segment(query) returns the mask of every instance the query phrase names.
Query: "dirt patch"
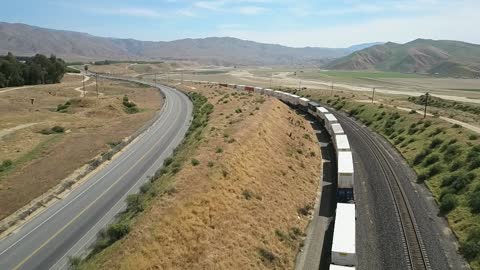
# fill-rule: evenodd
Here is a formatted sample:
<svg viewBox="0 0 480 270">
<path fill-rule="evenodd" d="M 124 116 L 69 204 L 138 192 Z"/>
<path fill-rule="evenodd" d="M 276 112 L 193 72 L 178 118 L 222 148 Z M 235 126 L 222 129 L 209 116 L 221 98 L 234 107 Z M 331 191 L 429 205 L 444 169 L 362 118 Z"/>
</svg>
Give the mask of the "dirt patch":
<svg viewBox="0 0 480 270">
<path fill-rule="evenodd" d="M 130 83 L 108 81 L 103 79 L 99 87 L 105 90 L 105 95 L 97 99 L 95 95 L 79 98 L 75 88 L 81 85 L 82 76 L 66 76 L 62 84 L 39 86 L 3 93 L 0 102 L 0 128 L 5 130 L 20 126 L 25 127 L 6 134 L 0 141 L 0 157 L 4 160 L 8 159 L 14 162 L 13 168 L 0 174 L 0 219 L 4 218 L 56 185 L 74 171 L 89 162 L 98 155 L 110 149 L 109 143 L 118 142 L 132 134 L 152 117 L 161 106 L 162 99 L 160 94 L 157 90 Z M 123 94 L 127 96 L 139 106 L 141 112 L 134 114 L 127 114 L 124 110 L 122 103 Z M 64 127 L 64 132 L 49 134 L 41 134 L 55 126 Z M 57 111 L 58 104 L 69 104 L 63 113 Z M 96 90 L 94 85 L 88 91 Z M 30 104 L 33 97 L 34 105 Z M 29 123 L 39 123 L 34 126 Z"/>
<path fill-rule="evenodd" d="M 175 193 L 158 198 L 140 217 L 129 235 L 87 262 L 85 269 L 259 269 L 272 268 L 291 269 L 294 265 L 294 260 L 300 246 L 309 217 L 300 213 L 308 210 L 314 203 L 321 171 L 321 161 L 320 152 L 310 125 L 302 118 L 276 99 L 254 95 L 242 95 L 226 90 L 195 85 L 195 90 L 206 96 L 215 107 L 199 146 L 191 161 L 176 175 Z"/>
</svg>

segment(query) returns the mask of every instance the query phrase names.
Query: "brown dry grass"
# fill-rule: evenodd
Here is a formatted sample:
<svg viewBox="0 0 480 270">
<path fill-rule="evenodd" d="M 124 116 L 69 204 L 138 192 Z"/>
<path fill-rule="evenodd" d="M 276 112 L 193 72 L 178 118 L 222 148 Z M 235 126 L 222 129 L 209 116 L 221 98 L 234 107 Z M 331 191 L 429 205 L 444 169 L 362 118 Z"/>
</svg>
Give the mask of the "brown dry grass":
<svg viewBox="0 0 480 270">
<path fill-rule="evenodd" d="M 10 128 L 20 125 L 32 123 L 36 124 L 9 134 L 0 139 L 0 154 L 1 160 L 9 159 L 14 161 L 15 167 L 6 173 L 0 173 L 0 220 L 26 204 L 35 197 L 39 196 L 57 184 L 75 170 L 88 162 L 97 155 L 109 149 L 107 143 L 119 141 L 133 133 L 152 117 L 161 104 L 161 95 L 154 89 L 141 87 L 134 84 L 109 81 L 102 80 L 98 90 L 106 94 L 97 100 L 93 94 L 82 99 L 78 98 L 79 92 L 72 90 L 81 85 L 81 76 L 66 76 L 61 84 L 40 86 L 22 89 L 0 94 L 0 129 Z M 137 114 L 127 114 L 123 111 L 122 98 L 126 93 L 131 100 L 137 103 L 142 112 Z M 62 134 L 43 135 L 38 132 L 44 128 L 48 129 L 56 125 L 64 127 L 67 132 Z M 76 100 L 66 114 L 53 111 L 57 105 L 64 103 L 72 98 Z M 35 98 L 35 105 L 30 105 L 30 98 Z M 93 92 L 96 88 L 92 86 L 86 89 Z"/>
<path fill-rule="evenodd" d="M 197 91 L 208 97 L 215 106 L 205 135 L 193 157 L 201 163 L 195 167 L 189 163 L 175 176 L 175 187 L 177 191 L 174 195 L 157 198 L 139 218 L 131 233 L 125 238 L 91 259 L 84 265 L 84 269 L 261 269 L 265 268 L 292 269 L 294 262 L 308 218 L 299 214 L 297 209 L 313 204 L 318 186 L 318 179 L 321 172 L 321 161 L 319 147 L 313 139 L 314 135 L 310 125 L 300 116 L 289 110 L 287 106 L 272 98 L 267 98 L 263 104 L 259 96 L 233 95 L 231 91 L 195 86 Z M 273 253 L 271 261 L 260 255 L 260 249 Z M 240 107 L 241 113 L 234 112 Z M 296 235 L 291 232 L 299 229 Z M 216 149 L 224 149 L 221 153 Z"/>
</svg>

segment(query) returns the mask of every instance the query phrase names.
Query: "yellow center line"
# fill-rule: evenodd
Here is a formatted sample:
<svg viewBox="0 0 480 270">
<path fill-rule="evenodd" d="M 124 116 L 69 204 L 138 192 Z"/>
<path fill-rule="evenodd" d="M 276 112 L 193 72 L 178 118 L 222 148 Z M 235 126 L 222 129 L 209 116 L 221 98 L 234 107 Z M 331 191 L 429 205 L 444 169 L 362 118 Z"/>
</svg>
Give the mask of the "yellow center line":
<svg viewBox="0 0 480 270">
<path fill-rule="evenodd" d="M 53 235 L 49 238 L 29 255 L 13 268 L 13 270 L 17 270 L 24 264 L 44 247 L 52 240 L 61 233 L 69 226 L 74 222 L 85 212 L 89 209 L 101 198 L 111 189 L 127 174 L 147 156 L 161 141 L 174 125 L 170 125 L 170 127 L 159 140 L 155 143 L 153 147 L 144 154 L 141 159 L 137 160 L 126 172 L 119 177 L 119 180 L 115 181 L 112 185 L 103 192 L 93 201 L 85 208 L 71 220 Z"/>
</svg>

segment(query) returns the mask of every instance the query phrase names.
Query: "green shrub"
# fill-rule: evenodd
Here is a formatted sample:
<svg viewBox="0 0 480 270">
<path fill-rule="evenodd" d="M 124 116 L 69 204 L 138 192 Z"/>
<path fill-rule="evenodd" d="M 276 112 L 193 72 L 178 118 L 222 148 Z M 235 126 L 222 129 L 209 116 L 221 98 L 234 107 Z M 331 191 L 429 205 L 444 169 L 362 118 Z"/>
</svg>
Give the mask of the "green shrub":
<svg viewBox="0 0 480 270">
<path fill-rule="evenodd" d="M 459 250 L 463 254 L 466 259 L 470 261 L 478 257 L 480 253 L 480 228 L 477 226 L 473 226 L 470 230 L 465 240 L 461 241 Z"/>
<path fill-rule="evenodd" d="M 480 213 L 480 191 L 477 191 L 470 194 L 469 198 L 468 203 L 473 213 Z"/>
<path fill-rule="evenodd" d="M 217 147 L 215 151 L 215 153 L 223 153 L 223 148 L 219 147 Z"/>
<path fill-rule="evenodd" d="M 473 159 L 469 165 L 469 169 L 472 170 L 476 170 L 474 169 L 480 168 L 480 157 L 477 157 Z"/>
<path fill-rule="evenodd" d="M 451 128 L 460 128 L 461 126 L 457 124 L 455 124 L 451 126 L 453 127 Z"/>
<path fill-rule="evenodd" d="M 13 166 L 13 162 L 11 160 L 7 159 L 8 160 L 4 160 L 0 165 L 0 172 L 2 172 L 7 171 L 7 170 L 12 168 Z"/>
<path fill-rule="evenodd" d="M 149 181 L 145 183 L 140 187 L 140 193 L 144 194 L 148 192 L 152 187 L 152 183 Z"/>
<path fill-rule="evenodd" d="M 431 155 L 430 155 L 426 158 L 424 162 L 424 166 L 429 166 L 434 164 L 440 160 L 438 159 L 440 159 L 438 154 L 433 154 Z"/>
<path fill-rule="evenodd" d="M 470 140 L 474 140 L 478 139 L 478 136 L 476 134 L 473 134 L 469 135 L 468 139 Z"/>
<path fill-rule="evenodd" d="M 191 158 L 191 164 L 194 166 L 196 166 L 200 164 L 199 160 L 193 158 L 192 160 Z"/>
<path fill-rule="evenodd" d="M 430 149 L 426 149 L 424 150 L 415 156 L 414 161 L 413 159 L 413 164 L 416 165 L 420 164 L 426 156 L 430 154 L 431 152 L 431 150 Z"/>
<path fill-rule="evenodd" d="M 123 223 L 115 223 L 111 225 L 108 227 L 106 232 L 111 242 L 114 242 L 122 238 L 127 234 L 128 234 L 130 230 L 130 225 L 125 222 L 121 222 Z"/>
<path fill-rule="evenodd" d="M 432 177 L 438 174 L 442 171 L 442 166 L 438 164 L 434 164 L 436 165 L 431 166 L 428 171 L 427 174 L 428 177 Z"/>
<path fill-rule="evenodd" d="M 455 196 L 456 195 L 450 194 L 445 194 L 440 201 L 440 207 L 439 207 L 442 214 L 445 214 L 449 212 L 455 208 L 457 204 L 457 200 Z"/>
<path fill-rule="evenodd" d="M 412 109 L 409 113 L 410 114 L 416 114 L 417 113 L 416 110 Z"/>
<path fill-rule="evenodd" d="M 132 195 L 128 195 L 126 200 L 127 204 L 127 211 L 135 213 L 142 212 L 144 211 L 144 207 L 143 203 L 141 199 L 141 195 L 139 194 L 130 194 Z"/>
<path fill-rule="evenodd" d="M 214 162 L 210 161 L 207 163 L 208 168 L 209 167 L 213 167 L 214 166 Z"/>
<path fill-rule="evenodd" d="M 463 163 L 461 161 L 457 160 L 455 161 L 454 161 L 450 167 L 450 171 L 453 172 L 459 169 L 463 166 Z"/>
<path fill-rule="evenodd" d="M 168 166 L 173 162 L 173 158 L 169 157 L 165 159 L 163 163 L 164 166 Z"/>
<path fill-rule="evenodd" d="M 429 147 L 431 149 L 437 148 L 436 147 L 443 143 L 443 140 L 439 138 L 434 138 L 430 144 Z"/>
<path fill-rule="evenodd" d="M 247 189 L 248 190 L 243 190 L 242 193 L 243 197 L 247 200 L 249 200 L 254 197 L 254 193 L 251 191 Z"/>
<path fill-rule="evenodd" d="M 53 126 L 51 130 L 56 133 L 64 133 L 65 129 L 63 127 L 59 126 Z"/>
<path fill-rule="evenodd" d="M 241 113 L 242 111 L 242 109 L 238 108 L 235 110 L 235 113 Z"/>
<path fill-rule="evenodd" d="M 267 264 L 271 264 L 276 263 L 274 262 L 278 260 L 277 256 L 270 251 L 263 248 L 259 248 L 259 251 L 258 251 L 262 261 L 263 262 Z"/>
</svg>

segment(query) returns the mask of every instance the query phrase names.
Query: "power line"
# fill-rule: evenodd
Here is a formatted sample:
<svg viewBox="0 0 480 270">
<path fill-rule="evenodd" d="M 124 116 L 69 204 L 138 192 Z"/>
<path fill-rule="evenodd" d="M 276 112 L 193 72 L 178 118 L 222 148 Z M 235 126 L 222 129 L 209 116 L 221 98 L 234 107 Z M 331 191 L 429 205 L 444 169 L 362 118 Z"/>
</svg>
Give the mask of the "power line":
<svg viewBox="0 0 480 270">
<path fill-rule="evenodd" d="M 428 103 L 429 98 L 429 94 L 428 91 L 425 95 L 425 103 L 424 114 L 424 118 L 426 118 Z"/>
</svg>

